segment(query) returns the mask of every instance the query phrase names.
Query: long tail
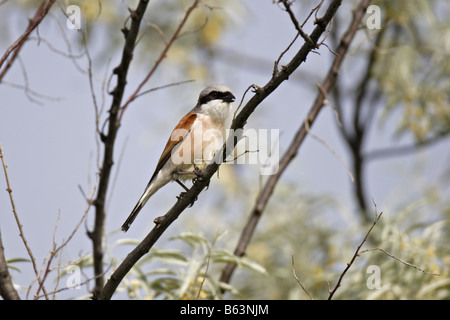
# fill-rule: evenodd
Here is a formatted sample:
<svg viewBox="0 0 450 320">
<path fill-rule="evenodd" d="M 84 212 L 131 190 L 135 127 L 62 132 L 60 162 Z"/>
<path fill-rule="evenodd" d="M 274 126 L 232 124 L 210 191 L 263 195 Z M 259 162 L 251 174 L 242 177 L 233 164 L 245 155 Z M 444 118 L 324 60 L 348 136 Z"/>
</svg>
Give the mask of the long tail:
<svg viewBox="0 0 450 320">
<path fill-rule="evenodd" d="M 155 188 L 155 185 L 152 183 L 150 183 L 145 190 L 143 194 L 128 217 L 122 226 L 121 228 L 125 233 L 129 228 L 130 226 L 137 216 L 148 200 L 159 188 Z"/>
</svg>

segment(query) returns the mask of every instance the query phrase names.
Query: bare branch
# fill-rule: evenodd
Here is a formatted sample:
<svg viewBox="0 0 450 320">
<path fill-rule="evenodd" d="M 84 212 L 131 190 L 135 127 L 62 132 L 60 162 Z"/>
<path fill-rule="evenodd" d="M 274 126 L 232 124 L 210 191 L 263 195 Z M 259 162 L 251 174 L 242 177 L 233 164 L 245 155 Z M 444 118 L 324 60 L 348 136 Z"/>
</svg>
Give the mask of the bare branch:
<svg viewBox="0 0 450 320">
<path fill-rule="evenodd" d="M 329 145 L 326 141 L 310 131 L 308 120 L 307 122 L 305 118 L 305 127 L 309 135 L 313 138 L 319 142 L 335 156 L 343 165 L 346 169 L 349 176 L 352 182 L 354 182 L 354 176 L 351 169 L 350 168 L 342 157 Z"/>
<path fill-rule="evenodd" d="M 299 149 L 308 133 L 308 130 L 314 122 L 325 103 L 327 97 L 326 93 L 330 91 L 334 85 L 336 78 L 349 46 L 355 35 L 358 29 L 358 26 L 369 4 L 370 0 L 362 0 L 356 10 L 349 28 L 341 39 L 340 43 L 337 49 L 338 54 L 334 59 L 327 76 L 323 83 L 319 86 L 319 92 L 306 118 L 302 123 L 300 127 L 287 150 L 280 160 L 278 172 L 271 176 L 266 182 L 262 190 L 259 194 L 246 225 L 243 230 L 237 245 L 235 249 L 234 254 L 239 257 L 243 256 L 249 243 L 260 218 L 262 215 L 279 179 L 290 163 L 295 157 Z M 231 263 L 226 265 L 222 272 L 220 281 L 228 283 L 237 265 Z M 318 37 L 313 39 L 318 42 Z M 326 24 L 323 29 L 325 32 Z M 310 50 L 314 49 L 313 45 Z"/>
<path fill-rule="evenodd" d="M 5 162 L 2 148 L 0 143 L 0 156 L 6 181 L 7 189 L 6 189 L 9 195 L 11 205 L 14 217 L 19 230 L 19 234 L 24 244 L 28 254 L 31 260 L 34 271 L 40 286 L 42 286 L 43 291 L 47 299 L 49 299 L 43 286 L 36 263 L 36 260 L 29 246 L 24 234 L 22 226 L 16 208 L 8 175 L 7 166 Z"/>
<path fill-rule="evenodd" d="M 194 184 L 175 204 L 164 216 L 155 219 L 156 226 L 150 232 L 134 250 L 129 253 L 111 276 L 100 295 L 99 299 L 110 299 L 120 283 L 129 271 L 142 256 L 146 254 L 163 233 L 193 201 L 208 184 L 211 178 L 218 169 L 222 160 L 227 158 L 233 151 L 236 142 L 231 135 L 228 140 L 224 145 L 221 152 L 217 152 L 215 160 L 202 170 L 202 179 L 197 180 Z M 306 42 L 292 59 L 280 72 L 273 76 L 265 86 L 258 89 L 254 95 L 247 103 L 233 121 L 231 127 L 232 130 L 238 130 L 243 128 L 247 120 L 260 103 L 266 98 L 302 64 L 306 59 L 309 53 L 315 48 L 315 44 L 324 31 L 329 22 L 337 11 L 341 4 L 342 0 L 334 0 L 330 4 L 326 12 L 323 17 L 317 20 L 317 25 L 309 37 L 312 39 L 314 43 Z"/>
<path fill-rule="evenodd" d="M 23 45 L 32 31 L 38 26 L 47 14 L 50 9 L 55 1 L 56 0 L 44 0 L 39 7 L 34 16 L 33 19 L 30 20 L 29 25 L 25 32 L 9 47 L 0 60 L 0 69 L 11 54 L 13 54 L 3 69 L 0 73 L 0 83 L 7 72 L 10 68 L 12 64 L 17 57 Z"/>
<path fill-rule="evenodd" d="M 320 0 L 320 2 L 317 6 L 313 8 L 300 27 L 303 28 L 306 23 L 309 19 L 314 12 L 315 14 L 315 18 L 317 21 L 317 14 L 321 7 L 324 1 L 325 0 Z"/>
<path fill-rule="evenodd" d="M 312 300 L 313 300 L 312 296 L 309 293 L 305 288 L 299 279 L 296 274 L 295 268 L 295 264 L 294 255 L 292 255 L 292 269 L 294 277 L 299 284 L 300 286 L 306 294 L 307 294 L 311 301 Z"/>
<path fill-rule="evenodd" d="M 401 146 L 395 147 L 388 147 L 377 150 L 369 151 L 361 156 L 367 161 L 377 160 L 390 157 L 400 156 L 407 155 L 420 149 L 428 147 L 433 145 L 438 142 L 443 140 L 449 137 L 450 132 L 446 132 L 426 139 L 422 141 L 408 145 Z"/>
<path fill-rule="evenodd" d="M 283 57 L 285 53 L 289 51 L 289 50 L 295 42 L 300 34 L 301 33 L 297 33 L 293 40 L 290 43 L 286 49 L 281 53 L 276 61 L 275 60 L 272 76 L 277 75 L 275 74 L 279 72 L 278 67 L 282 57 Z"/>
<path fill-rule="evenodd" d="M 233 115 L 233 120 L 235 119 L 237 114 L 241 107 L 246 94 L 251 89 L 255 90 L 252 92 L 256 93 L 260 88 L 255 84 L 251 84 L 245 91 L 238 106 L 237 107 Z"/>
<path fill-rule="evenodd" d="M 363 250 L 359 252 L 358 256 L 364 253 L 377 250 L 382 252 L 388 256 L 400 262 L 405 265 L 413 268 L 426 274 L 436 276 L 440 276 L 440 274 L 436 273 L 432 273 L 424 270 L 413 264 L 405 261 L 391 254 L 385 250 L 381 248 L 375 247 L 377 248 L 372 248 Z"/>
<path fill-rule="evenodd" d="M 204 274 L 200 284 L 196 298 L 196 300 L 199 300 L 202 289 L 203 286 L 207 276 L 208 271 L 211 258 L 211 249 L 212 248 L 208 247 L 208 251 L 207 256 L 206 266 Z"/>
<path fill-rule="evenodd" d="M 298 32 L 306 42 L 310 42 L 308 43 L 313 44 L 318 49 L 319 45 L 313 42 L 313 41 L 303 30 L 291 9 L 291 2 L 288 0 L 280 0 L 279 2 L 283 3 L 284 6 L 290 17 L 292 22 L 293 22 L 294 26 Z"/>
<path fill-rule="evenodd" d="M 364 74 L 359 83 L 353 104 L 353 109 L 350 121 L 343 122 L 343 126 L 340 126 L 340 131 L 344 139 L 350 150 L 350 154 L 352 159 L 352 167 L 355 179 L 353 186 L 355 198 L 358 206 L 359 212 L 366 223 L 370 222 L 371 218 L 369 214 L 367 195 L 366 194 L 364 169 L 365 161 L 362 152 L 366 134 L 370 125 L 370 121 L 374 118 L 371 115 L 375 112 L 377 104 L 373 102 L 364 103 L 369 91 L 369 85 L 371 81 L 372 70 L 376 62 L 377 56 L 377 50 L 382 40 L 385 29 L 381 29 L 377 34 L 372 51 L 371 50 Z M 367 116 L 363 119 L 363 106 L 368 111 Z M 338 89 L 335 92 L 337 99 L 339 94 Z M 339 109 L 339 102 L 336 103 Z"/>
<path fill-rule="evenodd" d="M 147 82 L 154 73 L 161 63 L 166 56 L 169 50 L 174 42 L 178 37 L 180 33 L 187 21 L 190 15 L 199 4 L 200 0 L 195 0 L 193 4 L 188 8 L 183 18 L 177 28 L 172 37 L 166 45 L 153 67 L 148 73 L 142 82 L 138 86 L 134 92 L 128 99 L 122 107 L 120 112 L 119 121 L 121 120 L 124 112 L 128 106 L 138 95 L 142 88 Z"/>
<path fill-rule="evenodd" d="M 383 212 L 379 214 L 375 213 L 376 216 L 374 221 L 372 225 L 369 229 L 364 238 L 357 248 L 351 260 L 347 264 L 346 268 L 344 270 L 341 274 L 335 287 L 330 292 L 329 290 L 329 295 L 328 300 L 331 300 L 337 290 L 340 286 L 343 278 L 347 272 L 353 264 L 355 260 L 359 255 L 359 252 L 364 243 L 365 243 L 371 232 L 380 218 Z"/>
<path fill-rule="evenodd" d="M 94 300 L 98 295 L 104 286 L 103 255 L 102 241 L 104 229 L 105 211 L 105 201 L 113 162 L 114 144 L 119 127 L 118 116 L 127 80 L 128 69 L 132 59 L 136 41 L 142 19 L 147 7 L 149 0 L 140 0 L 135 11 L 131 11 L 131 24 L 130 29 L 123 29 L 125 36 L 125 43 L 120 64 L 115 68 L 113 72 L 117 77 L 117 82 L 116 86 L 112 92 L 113 100 L 109 110 L 108 127 L 108 133 L 104 134 L 100 131 L 100 137 L 105 146 L 104 150 L 102 167 L 99 174 L 100 179 L 97 194 L 94 201 L 95 209 L 95 219 L 94 230 L 87 233 L 92 241 L 93 246 L 95 285 L 93 292 Z"/>
<path fill-rule="evenodd" d="M 171 87 L 196 81 L 195 79 L 191 79 L 189 80 L 179 81 L 156 87 L 146 90 L 136 95 L 134 99 L 146 94 L 149 93 L 159 90 Z"/>
</svg>

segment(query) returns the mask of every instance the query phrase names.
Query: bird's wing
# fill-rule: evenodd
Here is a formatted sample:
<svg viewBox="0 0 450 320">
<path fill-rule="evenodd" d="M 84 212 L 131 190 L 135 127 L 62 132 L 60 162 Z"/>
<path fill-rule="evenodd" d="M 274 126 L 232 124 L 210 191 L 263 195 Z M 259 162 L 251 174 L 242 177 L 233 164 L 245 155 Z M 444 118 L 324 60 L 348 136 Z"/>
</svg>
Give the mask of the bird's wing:
<svg viewBox="0 0 450 320">
<path fill-rule="evenodd" d="M 171 155 L 172 149 L 183 140 L 190 131 L 191 130 L 182 130 L 186 128 L 191 128 L 193 124 L 197 117 L 197 113 L 188 113 L 182 118 L 178 124 L 174 129 L 167 143 L 159 160 L 154 173 L 149 182 L 150 184 L 164 165 L 169 159 Z M 176 134 L 174 137 L 174 132 Z"/>
</svg>

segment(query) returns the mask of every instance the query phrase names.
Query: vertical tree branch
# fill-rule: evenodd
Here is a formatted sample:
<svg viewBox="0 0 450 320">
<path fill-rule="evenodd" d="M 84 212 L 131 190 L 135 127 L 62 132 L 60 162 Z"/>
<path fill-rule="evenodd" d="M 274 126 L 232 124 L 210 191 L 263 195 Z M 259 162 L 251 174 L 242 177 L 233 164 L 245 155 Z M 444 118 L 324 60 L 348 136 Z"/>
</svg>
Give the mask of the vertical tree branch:
<svg viewBox="0 0 450 320">
<path fill-rule="evenodd" d="M 382 29 L 378 34 L 375 41 L 374 47 L 371 51 L 364 75 L 360 83 L 355 97 L 353 115 L 351 126 L 353 130 L 346 130 L 347 134 L 343 136 L 349 148 L 352 158 L 353 170 L 355 177 L 354 192 L 360 215 L 366 223 L 370 222 L 370 218 L 367 203 L 367 196 L 364 171 L 365 163 L 365 159 L 363 156 L 363 151 L 364 141 L 371 117 L 367 117 L 363 121 L 362 114 L 362 109 L 367 95 L 373 67 L 376 61 L 377 53 L 377 49 L 381 41 L 385 29 Z M 367 108 L 376 108 L 376 105 L 372 103 L 367 106 Z M 372 110 L 369 114 L 373 114 Z"/>
<path fill-rule="evenodd" d="M 128 106 L 138 95 L 141 89 L 154 73 L 165 57 L 166 57 L 167 53 L 174 42 L 178 37 L 181 31 L 188 19 L 190 15 L 193 11 L 199 4 L 200 0 L 195 0 L 191 6 L 187 10 L 181 22 L 178 26 L 172 37 L 163 50 L 158 59 L 155 63 L 154 67 L 150 70 L 142 82 L 138 86 L 136 90 L 133 93 L 128 99 L 122 107 L 119 118 L 119 122 L 121 120 L 124 112 Z"/>
<path fill-rule="evenodd" d="M 131 13 L 132 24 L 129 30 L 125 28 L 122 30 L 125 35 L 125 44 L 120 65 L 114 69 L 114 73 L 118 78 L 116 88 L 112 91 L 113 99 L 112 105 L 109 111 L 110 114 L 109 119 L 108 134 L 100 133 L 101 139 L 105 146 L 103 162 L 100 172 L 100 179 L 98 192 L 94 203 L 96 210 L 94 231 L 87 233 L 93 242 L 94 268 L 96 283 L 93 293 L 94 300 L 98 297 L 104 285 L 103 268 L 103 252 L 102 243 L 105 215 L 105 201 L 111 170 L 113 163 L 113 152 L 115 140 L 121 121 L 123 113 L 131 102 L 138 96 L 141 89 L 154 73 L 164 58 L 181 31 L 190 15 L 200 2 L 200 0 L 194 0 L 193 4 L 189 7 L 171 39 L 166 45 L 163 51 L 153 67 L 131 96 L 128 99 L 122 107 L 121 107 L 128 69 L 130 63 L 132 58 L 140 25 L 149 0 L 139 2 L 137 9 Z"/>
<path fill-rule="evenodd" d="M 348 48 L 356 33 L 362 18 L 371 0 L 362 0 L 353 14 L 353 19 L 349 27 L 342 38 L 336 51 L 337 55 L 334 60 L 325 80 L 320 87 L 320 89 L 313 105 L 298 131 L 287 150 L 280 161 L 279 170 L 269 178 L 264 187 L 258 196 L 247 223 L 241 234 L 240 238 L 234 252 L 235 255 L 240 257 L 244 255 L 247 247 L 249 244 L 257 224 L 262 215 L 271 196 L 280 177 L 292 160 L 294 159 L 308 132 L 308 127 L 311 127 L 323 106 L 326 98 L 326 93 L 330 91 L 334 84 L 343 60 L 347 52 Z M 225 267 L 220 278 L 220 282 L 228 283 L 236 267 L 236 264 L 229 263 Z"/>
<path fill-rule="evenodd" d="M 105 202 L 113 160 L 114 146 L 116 137 L 120 124 L 118 120 L 118 116 L 127 80 L 127 75 L 130 63 L 132 59 L 137 37 L 142 19 L 146 10 L 149 0 L 140 0 L 135 11 L 131 11 L 131 24 L 130 29 L 124 28 L 122 30 L 125 36 L 125 43 L 120 64 L 112 71 L 117 77 L 117 82 L 116 86 L 112 92 L 113 100 L 109 111 L 108 134 L 100 133 L 101 139 L 104 145 L 103 162 L 100 170 L 98 191 L 94 201 L 95 211 L 95 222 L 93 231 L 87 233 L 92 241 L 93 248 L 94 266 L 95 286 L 93 290 L 93 298 L 96 299 L 104 286 L 103 267 L 103 248 L 102 243 L 104 230 L 105 212 Z"/>
</svg>

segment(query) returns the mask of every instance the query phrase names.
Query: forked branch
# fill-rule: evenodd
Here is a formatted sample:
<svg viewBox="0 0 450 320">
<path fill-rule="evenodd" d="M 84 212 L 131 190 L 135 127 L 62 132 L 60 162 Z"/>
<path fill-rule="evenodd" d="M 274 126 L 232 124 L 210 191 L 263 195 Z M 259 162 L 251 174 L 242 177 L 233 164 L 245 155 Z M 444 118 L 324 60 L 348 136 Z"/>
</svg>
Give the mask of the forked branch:
<svg viewBox="0 0 450 320">
<path fill-rule="evenodd" d="M 185 193 L 165 215 L 156 219 L 156 225 L 138 246 L 131 252 L 127 256 L 112 275 L 106 284 L 99 298 L 102 299 L 110 299 L 121 281 L 140 258 L 147 253 L 162 234 L 169 226 L 198 196 L 201 191 L 208 185 L 211 178 L 218 169 L 221 162 L 218 158 L 225 159 L 232 153 L 236 142 L 231 135 L 230 140 L 225 143 L 222 149 L 223 152 L 218 152 L 216 159 L 205 168 L 202 173 L 203 178 L 198 180 L 190 190 Z M 306 59 L 308 55 L 314 48 L 320 37 L 325 31 L 326 27 L 341 5 L 342 0 L 333 0 L 330 4 L 326 12 L 323 17 L 317 20 L 317 25 L 313 31 L 309 36 L 312 39 L 313 43 L 306 42 L 299 50 L 289 63 L 278 73 L 274 74 L 270 80 L 264 87 L 260 87 L 246 104 L 241 111 L 232 122 L 231 129 L 236 130 L 243 128 L 247 120 L 261 102 L 265 99 L 303 63 Z"/>
<path fill-rule="evenodd" d="M 357 31 L 362 18 L 371 0 L 362 0 L 358 6 L 354 11 L 353 19 L 342 38 L 336 51 L 337 55 L 334 60 L 323 83 L 319 87 L 319 91 L 315 100 L 306 118 L 302 122 L 300 127 L 287 150 L 280 160 L 278 171 L 268 179 L 258 197 L 248 219 L 247 223 L 242 232 L 239 240 L 234 252 L 235 255 L 240 257 L 244 255 L 254 233 L 256 227 L 277 184 L 282 174 L 286 169 L 290 163 L 296 156 L 305 138 L 308 134 L 309 129 L 315 121 L 325 102 L 327 94 L 333 87 L 341 65 L 344 59 L 350 44 L 354 37 Z M 231 277 L 236 267 L 236 264 L 228 263 L 222 272 L 220 280 L 225 283 L 229 283 Z M 318 42 L 318 37 L 313 39 Z M 305 45 L 309 44 L 306 41 Z"/>
<path fill-rule="evenodd" d="M 52 6 L 56 0 L 44 0 L 39 7 L 34 16 L 30 21 L 28 27 L 25 31 L 6 51 L 0 60 L 0 82 L 2 82 L 2 80 L 5 75 L 10 68 L 17 57 L 23 45 L 26 41 L 33 30 L 35 30 L 47 14 Z M 7 62 L 6 61 L 11 54 L 12 54 L 11 58 Z M 7 65 L 4 65 L 5 61 Z M 1 69 L 3 65 L 5 66 Z"/>
</svg>

